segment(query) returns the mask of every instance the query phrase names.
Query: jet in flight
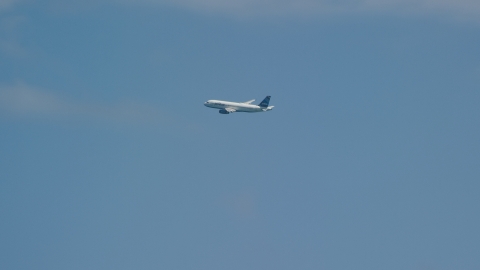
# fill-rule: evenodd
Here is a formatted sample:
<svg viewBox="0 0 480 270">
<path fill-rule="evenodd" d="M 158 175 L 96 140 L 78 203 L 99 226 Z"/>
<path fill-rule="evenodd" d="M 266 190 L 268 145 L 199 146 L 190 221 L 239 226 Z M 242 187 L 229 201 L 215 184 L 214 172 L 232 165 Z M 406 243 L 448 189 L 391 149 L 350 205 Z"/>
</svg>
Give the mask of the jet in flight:
<svg viewBox="0 0 480 270">
<path fill-rule="evenodd" d="M 252 100 L 245 102 L 235 102 L 215 100 L 208 100 L 204 105 L 211 108 L 219 109 L 219 113 L 223 114 L 227 114 L 235 112 L 263 112 L 272 110 L 273 106 L 268 106 L 271 96 L 267 96 L 259 105 L 250 104 L 256 100 Z"/>
</svg>

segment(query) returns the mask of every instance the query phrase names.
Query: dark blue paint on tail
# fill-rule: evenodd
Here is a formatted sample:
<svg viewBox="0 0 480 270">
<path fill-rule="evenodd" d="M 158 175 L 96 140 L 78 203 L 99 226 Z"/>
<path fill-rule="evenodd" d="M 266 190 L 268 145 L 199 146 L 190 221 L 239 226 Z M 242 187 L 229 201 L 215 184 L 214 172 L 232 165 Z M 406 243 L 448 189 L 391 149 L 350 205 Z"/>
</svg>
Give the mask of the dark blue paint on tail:
<svg viewBox="0 0 480 270">
<path fill-rule="evenodd" d="M 267 96 L 259 105 L 261 107 L 268 107 L 271 96 Z"/>
</svg>

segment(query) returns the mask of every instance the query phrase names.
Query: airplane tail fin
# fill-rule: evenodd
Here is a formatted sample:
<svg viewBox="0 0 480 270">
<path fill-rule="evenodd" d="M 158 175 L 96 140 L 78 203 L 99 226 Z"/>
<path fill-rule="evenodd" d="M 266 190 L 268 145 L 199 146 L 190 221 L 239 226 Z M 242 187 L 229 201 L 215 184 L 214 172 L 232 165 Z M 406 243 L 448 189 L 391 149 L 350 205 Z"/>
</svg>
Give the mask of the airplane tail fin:
<svg viewBox="0 0 480 270">
<path fill-rule="evenodd" d="M 258 105 L 261 107 L 268 107 L 271 96 L 266 96 L 266 98 Z"/>
</svg>

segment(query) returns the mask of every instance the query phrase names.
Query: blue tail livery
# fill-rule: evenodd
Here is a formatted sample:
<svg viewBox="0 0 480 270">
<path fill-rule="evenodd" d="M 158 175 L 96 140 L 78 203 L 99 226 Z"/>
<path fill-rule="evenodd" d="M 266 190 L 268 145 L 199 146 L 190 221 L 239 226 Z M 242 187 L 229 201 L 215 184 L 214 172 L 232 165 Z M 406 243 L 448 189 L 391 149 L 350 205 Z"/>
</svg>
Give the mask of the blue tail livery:
<svg viewBox="0 0 480 270">
<path fill-rule="evenodd" d="M 266 96 L 266 98 L 258 105 L 261 107 L 268 107 L 271 96 Z"/>
</svg>

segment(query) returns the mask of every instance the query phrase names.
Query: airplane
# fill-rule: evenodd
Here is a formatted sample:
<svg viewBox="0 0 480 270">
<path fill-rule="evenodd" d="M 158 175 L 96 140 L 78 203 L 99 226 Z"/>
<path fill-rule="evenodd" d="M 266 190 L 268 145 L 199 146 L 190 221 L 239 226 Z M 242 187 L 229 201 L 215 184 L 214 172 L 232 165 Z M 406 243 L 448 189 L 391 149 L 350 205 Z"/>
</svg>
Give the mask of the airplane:
<svg viewBox="0 0 480 270">
<path fill-rule="evenodd" d="M 227 114 L 235 112 L 251 112 L 249 113 L 258 112 L 263 112 L 272 110 L 273 106 L 268 106 L 271 96 L 267 96 L 259 105 L 250 104 L 255 101 L 255 99 L 245 102 L 235 102 L 215 100 L 209 100 L 203 104 L 211 108 L 220 109 L 219 112 L 221 114 Z"/>
</svg>

